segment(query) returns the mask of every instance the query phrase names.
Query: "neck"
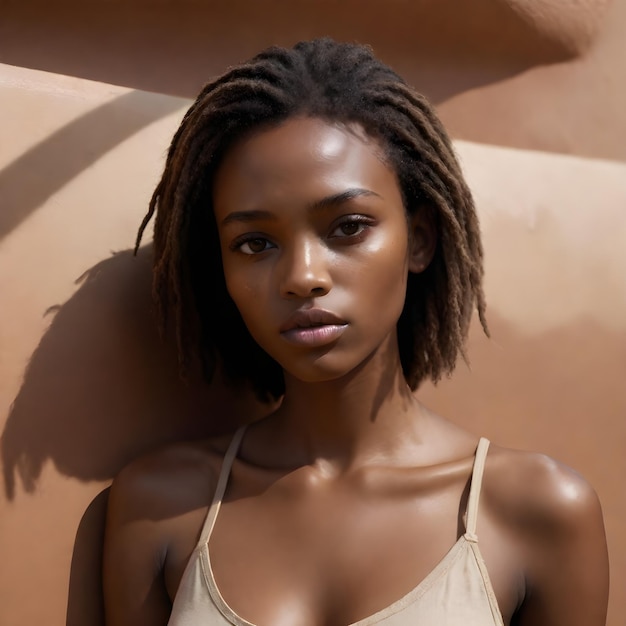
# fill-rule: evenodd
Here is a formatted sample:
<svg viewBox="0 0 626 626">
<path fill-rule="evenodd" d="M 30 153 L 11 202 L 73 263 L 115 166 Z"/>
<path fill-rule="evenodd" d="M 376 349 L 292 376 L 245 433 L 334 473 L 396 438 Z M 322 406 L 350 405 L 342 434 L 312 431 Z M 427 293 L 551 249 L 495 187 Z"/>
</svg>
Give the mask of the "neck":
<svg viewBox="0 0 626 626">
<path fill-rule="evenodd" d="M 302 461 L 309 463 L 322 459 L 336 462 L 343 466 L 354 465 L 369 458 L 396 455 L 398 448 L 415 439 L 422 410 L 405 381 L 396 348 L 391 359 L 388 351 L 375 354 L 357 369 L 342 378 L 318 383 L 306 383 L 286 375 L 286 392 L 284 400 L 276 416 L 280 422 L 280 431 L 289 438 L 291 448 L 298 451 Z"/>
</svg>

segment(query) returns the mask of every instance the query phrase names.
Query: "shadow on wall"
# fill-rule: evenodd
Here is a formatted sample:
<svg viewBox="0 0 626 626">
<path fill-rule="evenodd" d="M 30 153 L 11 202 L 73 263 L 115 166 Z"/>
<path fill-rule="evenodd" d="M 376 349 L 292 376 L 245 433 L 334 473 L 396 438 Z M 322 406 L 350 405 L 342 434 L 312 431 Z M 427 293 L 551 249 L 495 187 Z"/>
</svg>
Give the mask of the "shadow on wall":
<svg viewBox="0 0 626 626">
<path fill-rule="evenodd" d="M 43 204 L 54 193 L 120 143 L 150 124 L 180 109 L 186 103 L 182 99 L 166 96 L 158 96 L 137 91 L 131 91 L 101 105 L 69 123 L 52 134 L 0 171 L 0 197 L 3 205 L 0 214 L 0 240 Z"/>
<path fill-rule="evenodd" d="M 419 0 L 396 2 L 394 9 L 379 0 L 317 0 L 313 2 L 234 0 L 217 3 L 179 2 L 71 2 L 57 3 L 52 11 L 48 3 L 29 1 L 5 6 L 4 24 L 0 24 L 3 62 L 98 80 L 156 92 L 194 97 L 209 78 L 272 44 L 291 45 L 299 40 L 323 36 L 371 44 L 384 60 L 396 68 L 436 103 L 464 90 L 499 81 L 537 65 L 559 62 L 575 57 L 588 48 L 600 25 L 607 0 L 563 4 L 541 0 L 476 0 L 472 2 Z M 110 46 L 113 32 L 116 45 Z"/>
<path fill-rule="evenodd" d="M 104 604 L 102 590 L 102 566 L 103 556 L 102 549 L 104 538 L 106 510 L 108 500 L 109 488 L 100 493 L 91 503 L 85 512 L 80 522 L 75 540 L 71 563 L 66 621 L 66 626 L 104 626 Z"/>
<path fill-rule="evenodd" d="M 151 260 L 150 249 L 143 247 L 136 259 L 129 249 L 101 262 L 86 272 L 78 290 L 68 302 L 48 311 L 55 316 L 28 364 L 22 386 L 11 408 L 1 442 L 5 489 L 8 498 L 13 500 L 18 476 L 26 492 L 33 492 L 46 460 L 52 459 L 60 473 L 84 480 L 109 480 L 131 459 L 160 444 L 174 440 L 197 438 L 229 430 L 243 421 L 259 417 L 265 409 L 249 395 L 217 383 L 210 385 L 203 383 L 199 371 L 191 373 L 187 384 L 178 375 L 176 350 L 171 341 L 161 342 L 152 319 L 150 284 Z"/>
</svg>

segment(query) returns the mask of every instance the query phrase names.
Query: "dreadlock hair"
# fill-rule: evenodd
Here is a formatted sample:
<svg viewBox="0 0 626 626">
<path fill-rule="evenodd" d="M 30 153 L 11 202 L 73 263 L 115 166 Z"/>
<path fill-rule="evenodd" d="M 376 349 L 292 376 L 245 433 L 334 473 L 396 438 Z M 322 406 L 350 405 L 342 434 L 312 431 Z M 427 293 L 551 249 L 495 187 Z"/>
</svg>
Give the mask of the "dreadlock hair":
<svg viewBox="0 0 626 626">
<path fill-rule="evenodd" d="M 409 275 L 404 308 L 397 325 L 400 357 L 406 381 L 413 390 L 427 377 L 436 382 L 442 375 L 451 373 L 460 353 L 465 359 L 464 346 L 472 312 L 476 305 L 483 329 L 488 334 L 482 285 L 482 248 L 475 206 L 446 132 L 427 100 L 372 54 L 370 47 L 321 39 L 299 43 L 290 49 L 272 47 L 208 83 L 188 110 L 169 147 L 164 173 L 156 188 L 137 236 L 136 251 L 148 222 L 156 212 L 154 231 L 153 293 L 162 333 L 171 321 L 177 341 L 181 373 L 184 377 L 192 357 L 200 355 L 208 381 L 213 377 L 218 366 L 228 380 L 249 383 L 262 399 L 276 399 L 285 392 L 282 367 L 258 346 L 249 333 L 225 285 L 218 234 L 212 207 L 212 184 L 217 170 L 230 145 L 257 130 L 274 126 L 294 116 L 318 117 L 331 123 L 358 124 L 382 145 L 386 158 L 398 176 L 407 214 L 429 210 L 437 231 L 438 241 L 433 259 L 423 273 Z"/>
</svg>

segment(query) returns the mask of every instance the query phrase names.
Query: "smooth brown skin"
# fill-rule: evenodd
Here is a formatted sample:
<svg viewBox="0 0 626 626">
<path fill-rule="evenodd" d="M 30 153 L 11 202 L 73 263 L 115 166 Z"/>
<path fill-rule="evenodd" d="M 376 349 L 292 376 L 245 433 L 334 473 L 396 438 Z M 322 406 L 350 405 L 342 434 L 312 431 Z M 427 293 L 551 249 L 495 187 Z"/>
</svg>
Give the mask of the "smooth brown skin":
<svg viewBox="0 0 626 626">
<path fill-rule="evenodd" d="M 250 427 L 232 471 L 227 493 L 210 542 L 211 559 L 220 593 L 237 614 L 260 626 L 336 626 L 355 622 L 385 607 L 412 589 L 428 574 L 463 532 L 462 517 L 477 438 L 420 406 L 402 378 L 395 327 L 404 299 L 407 271 L 422 272 L 432 257 L 437 235 L 420 211 L 408 223 L 395 173 L 384 160 L 382 148 L 357 127 L 348 128 L 309 118 L 295 118 L 240 142 L 226 155 L 215 182 L 214 203 L 228 288 L 254 338 L 285 368 L 286 392 L 283 403 L 273 414 Z M 593 489 L 575 472 L 546 457 L 492 446 L 487 461 L 477 525 L 481 548 L 506 625 L 599 626 L 605 623 L 608 587 L 607 553 L 601 510 Z M 178 585 L 207 513 L 228 438 L 170 447 L 132 464 L 114 482 L 110 499 L 105 549 L 105 601 L 108 626 L 166 625 Z M 279 330 L 294 310 L 312 307 L 332 311 L 348 324 L 338 339 L 320 347 L 293 346 Z M 368 192 L 349 199 L 335 197 L 355 188 Z"/>
</svg>

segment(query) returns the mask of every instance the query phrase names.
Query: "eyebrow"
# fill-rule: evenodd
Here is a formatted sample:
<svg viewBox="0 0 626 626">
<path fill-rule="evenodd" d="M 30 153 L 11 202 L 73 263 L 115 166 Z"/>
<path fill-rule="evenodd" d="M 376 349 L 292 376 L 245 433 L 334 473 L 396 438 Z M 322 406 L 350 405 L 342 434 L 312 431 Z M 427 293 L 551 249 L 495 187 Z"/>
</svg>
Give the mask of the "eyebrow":
<svg viewBox="0 0 626 626">
<path fill-rule="evenodd" d="M 351 188 L 347 190 L 327 196 L 308 205 L 307 211 L 316 211 L 323 210 L 329 207 L 339 205 L 361 196 L 371 196 L 380 198 L 381 196 L 375 192 L 362 188 Z M 269 211 L 265 210 L 248 210 L 244 211 L 236 211 L 228 214 L 222 221 L 223 226 L 233 222 L 247 222 L 262 219 L 275 219 L 275 215 Z"/>
</svg>

